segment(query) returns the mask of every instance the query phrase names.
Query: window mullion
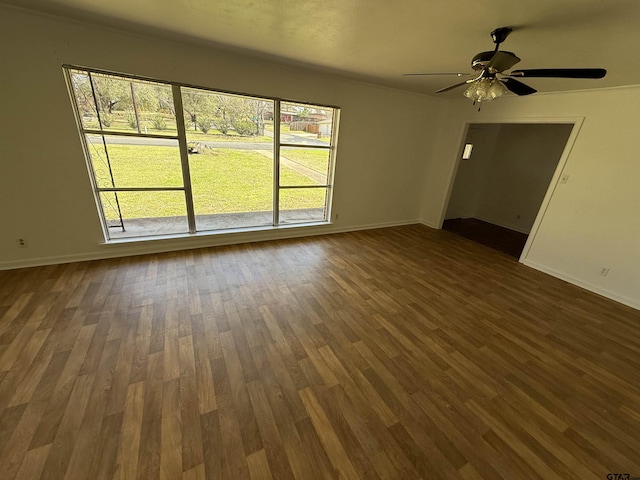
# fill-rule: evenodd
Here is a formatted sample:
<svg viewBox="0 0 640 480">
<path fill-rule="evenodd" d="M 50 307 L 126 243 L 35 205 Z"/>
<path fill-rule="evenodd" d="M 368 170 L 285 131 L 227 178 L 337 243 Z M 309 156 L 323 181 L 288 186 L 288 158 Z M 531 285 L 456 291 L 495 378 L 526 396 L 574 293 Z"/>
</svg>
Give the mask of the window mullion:
<svg viewBox="0 0 640 480">
<path fill-rule="evenodd" d="M 184 120 L 182 99 L 180 87 L 176 85 L 172 85 L 172 89 L 176 122 L 181 161 L 183 181 L 185 196 L 189 233 L 196 233 L 195 215 L 190 175 L 188 148 L 186 134 L 186 129 Z"/>
<path fill-rule="evenodd" d="M 337 109 L 333 111 L 332 124 L 332 133 L 330 137 L 330 150 L 328 178 L 328 185 L 327 194 L 325 198 L 325 220 L 330 221 L 333 214 L 332 212 L 333 196 L 333 189 L 335 174 L 335 163 L 336 151 L 335 147 L 338 139 L 338 127 L 340 111 Z"/>
<path fill-rule="evenodd" d="M 280 110 L 281 106 L 279 100 L 275 100 L 274 105 L 274 128 L 273 132 L 274 142 L 274 169 L 273 218 L 274 225 L 279 225 L 280 220 L 279 209 L 280 169 Z"/>
<path fill-rule="evenodd" d="M 175 135 L 148 134 L 142 133 L 138 134 L 137 132 L 133 133 L 128 132 L 112 131 L 108 131 L 92 129 L 81 127 L 82 132 L 86 134 L 93 135 L 97 135 L 114 136 L 123 137 L 146 138 L 162 139 L 173 140 L 177 140 L 179 136 Z"/>
<path fill-rule="evenodd" d="M 332 146 L 328 145 L 327 146 L 323 145 L 310 145 L 302 143 L 281 143 L 280 146 L 285 147 L 292 147 L 300 149 L 322 149 L 329 150 L 333 148 Z"/>
<path fill-rule="evenodd" d="M 326 189 L 331 187 L 331 185 L 329 184 L 322 184 L 318 185 L 288 185 L 280 186 L 279 188 L 283 190 L 288 189 L 317 189 L 322 188 Z"/>
<path fill-rule="evenodd" d="M 97 187 L 96 190 L 98 192 L 144 192 L 167 191 L 183 191 L 185 187 L 121 187 L 115 188 L 101 187 Z"/>
</svg>

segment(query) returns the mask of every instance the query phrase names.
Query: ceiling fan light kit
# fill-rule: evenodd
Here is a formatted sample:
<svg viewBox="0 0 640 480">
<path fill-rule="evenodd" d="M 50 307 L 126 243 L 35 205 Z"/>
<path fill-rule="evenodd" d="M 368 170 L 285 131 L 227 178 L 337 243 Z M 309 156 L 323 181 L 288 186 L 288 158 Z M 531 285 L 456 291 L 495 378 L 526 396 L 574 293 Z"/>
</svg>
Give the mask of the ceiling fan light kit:
<svg viewBox="0 0 640 480">
<path fill-rule="evenodd" d="M 606 70 L 601 68 L 566 68 L 514 70 L 509 73 L 505 73 L 521 60 L 514 53 L 499 50 L 500 45 L 513 30 L 509 27 L 500 27 L 491 32 L 491 36 L 496 46 L 493 51 L 482 52 L 474 56 L 471 63 L 471 68 L 475 71 L 474 78 L 438 90 L 434 93 L 441 93 L 468 85 L 463 94 L 474 102 L 479 104 L 506 95 L 509 91 L 519 96 L 530 95 L 538 91 L 515 78 L 567 78 L 596 79 L 603 78 L 606 74 Z M 455 75 L 459 77 L 466 75 L 459 73 L 424 73 L 422 74 L 405 74 L 409 75 Z"/>
<path fill-rule="evenodd" d="M 473 81 L 469 87 L 464 92 L 464 96 L 474 101 L 474 103 L 480 103 L 492 100 L 500 97 L 506 94 L 508 91 L 502 82 L 495 78 L 489 78 L 485 77 L 478 80 Z"/>
</svg>

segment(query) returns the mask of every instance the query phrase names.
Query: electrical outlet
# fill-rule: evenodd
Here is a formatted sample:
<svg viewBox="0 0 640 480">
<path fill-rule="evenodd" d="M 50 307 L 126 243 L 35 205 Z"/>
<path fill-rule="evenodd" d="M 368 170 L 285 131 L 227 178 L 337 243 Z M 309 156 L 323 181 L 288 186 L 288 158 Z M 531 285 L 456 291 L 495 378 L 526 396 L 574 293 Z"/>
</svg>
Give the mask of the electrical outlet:
<svg viewBox="0 0 640 480">
<path fill-rule="evenodd" d="M 610 270 L 610 268 L 606 267 L 602 267 L 600 271 L 597 273 L 602 276 L 607 276 Z"/>
<path fill-rule="evenodd" d="M 23 238 L 18 238 L 17 237 L 16 242 L 19 248 L 26 248 L 28 245 L 27 240 Z"/>
</svg>

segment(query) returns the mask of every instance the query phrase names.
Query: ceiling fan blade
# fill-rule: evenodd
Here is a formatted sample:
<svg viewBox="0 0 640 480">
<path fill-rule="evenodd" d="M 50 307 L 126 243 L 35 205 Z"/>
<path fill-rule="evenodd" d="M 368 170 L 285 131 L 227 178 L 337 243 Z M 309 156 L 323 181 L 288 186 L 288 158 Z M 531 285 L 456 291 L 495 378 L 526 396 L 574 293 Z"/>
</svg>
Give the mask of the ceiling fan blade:
<svg viewBox="0 0 640 480">
<path fill-rule="evenodd" d="M 538 91 L 529 86 L 519 81 L 512 78 L 506 78 L 501 80 L 508 90 L 509 90 L 517 95 L 522 96 L 532 94 Z"/>
<path fill-rule="evenodd" d="M 521 59 L 514 54 L 510 52 L 501 51 L 497 51 L 488 63 L 486 67 L 487 69 L 491 68 L 499 72 L 502 72 L 509 69 L 519 62 Z"/>
<path fill-rule="evenodd" d="M 442 76 L 450 75 L 454 75 L 460 77 L 466 76 L 470 76 L 472 74 L 466 73 L 465 73 L 443 72 L 443 73 L 438 72 L 436 73 L 406 73 L 402 75 L 405 76 L 429 76 L 444 75 Z"/>
<path fill-rule="evenodd" d="M 471 82 L 468 81 L 464 81 L 466 82 L 463 82 L 446 87 L 435 91 L 435 93 L 441 93 L 458 88 L 467 84 Z"/>
<path fill-rule="evenodd" d="M 596 79 L 603 78 L 607 73 L 605 69 L 599 68 L 559 68 L 557 69 L 534 69 L 518 70 L 510 72 L 509 76 L 526 77 L 531 78 L 535 77 L 546 78 L 575 78 Z"/>
</svg>

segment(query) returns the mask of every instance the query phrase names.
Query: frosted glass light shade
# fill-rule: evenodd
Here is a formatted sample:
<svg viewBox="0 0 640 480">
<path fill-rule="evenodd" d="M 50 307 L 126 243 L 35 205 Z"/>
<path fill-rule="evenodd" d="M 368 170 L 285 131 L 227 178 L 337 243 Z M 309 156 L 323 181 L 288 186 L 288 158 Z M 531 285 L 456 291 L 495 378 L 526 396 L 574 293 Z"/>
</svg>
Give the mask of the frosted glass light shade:
<svg viewBox="0 0 640 480">
<path fill-rule="evenodd" d="M 507 91 L 506 87 L 500 81 L 495 78 L 483 78 L 475 82 L 474 82 L 465 90 L 464 95 L 468 98 L 472 99 L 475 103 L 480 103 L 484 101 L 489 101 L 504 95 Z"/>
</svg>

